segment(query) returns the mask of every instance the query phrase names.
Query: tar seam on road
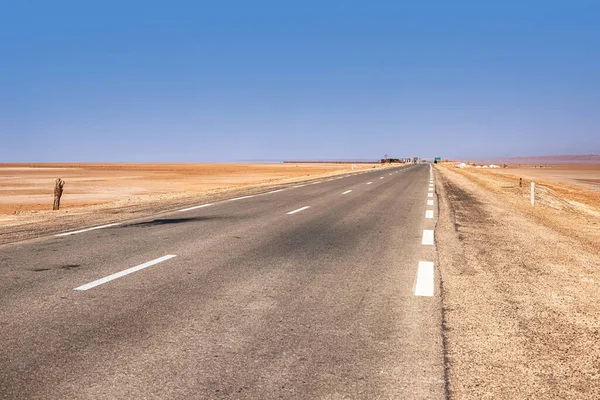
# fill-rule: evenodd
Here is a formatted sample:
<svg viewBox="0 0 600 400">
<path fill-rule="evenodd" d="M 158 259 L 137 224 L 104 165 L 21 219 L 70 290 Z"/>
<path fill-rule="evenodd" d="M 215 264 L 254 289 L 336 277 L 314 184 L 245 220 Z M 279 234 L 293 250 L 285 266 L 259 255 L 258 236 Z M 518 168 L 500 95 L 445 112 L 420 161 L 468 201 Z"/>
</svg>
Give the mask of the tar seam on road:
<svg viewBox="0 0 600 400">
<path fill-rule="evenodd" d="M 426 261 L 419 261 L 417 276 L 415 283 L 414 290 L 414 296 L 425 296 L 430 297 L 434 295 L 434 263 Z"/>
<path fill-rule="evenodd" d="M 311 207 L 309 206 L 306 206 L 302 207 L 298 209 L 289 212 L 286 214 L 291 215 L 307 209 Z"/>
<path fill-rule="evenodd" d="M 196 206 L 183 209 L 182 209 L 177 212 L 184 212 L 189 211 L 206 207 L 211 206 L 215 203 L 208 203 L 210 204 L 205 204 Z"/>
<path fill-rule="evenodd" d="M 156 259 L 134 267 L 125 270 L 108 276 L 78 287 L 72 290 L 80 291 L 84 291 L 127 275 L 140 270 L 151 266 L 170 259 L 176 257 L 176 255 L 167 255 Z"/>
<path fill-rule="evenodd" d="M 121 225 L 121 223 L 112 223 L 114 224 L 110 224 L 99 226 L 93 227 L 79 230 L 70 232 L 62 233 L 54 235 L 55 237 L 59 237 L 71 235 L 100 229 Z"/>
</svg>

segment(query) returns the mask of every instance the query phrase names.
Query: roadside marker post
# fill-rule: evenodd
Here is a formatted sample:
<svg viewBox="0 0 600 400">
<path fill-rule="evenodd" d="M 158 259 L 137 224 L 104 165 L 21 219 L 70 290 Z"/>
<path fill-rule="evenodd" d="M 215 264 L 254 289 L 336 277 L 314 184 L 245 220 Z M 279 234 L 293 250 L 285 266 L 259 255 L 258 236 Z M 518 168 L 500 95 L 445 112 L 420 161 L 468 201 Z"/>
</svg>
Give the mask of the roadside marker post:
<svg viewBox="0 0 600 400">
<path fill-rule="evenodd" d="M 532 181 L 531 183 L 530 196 L 531 205 L 534 206 L 535 204 L 535 182 Z"/>
</svg>

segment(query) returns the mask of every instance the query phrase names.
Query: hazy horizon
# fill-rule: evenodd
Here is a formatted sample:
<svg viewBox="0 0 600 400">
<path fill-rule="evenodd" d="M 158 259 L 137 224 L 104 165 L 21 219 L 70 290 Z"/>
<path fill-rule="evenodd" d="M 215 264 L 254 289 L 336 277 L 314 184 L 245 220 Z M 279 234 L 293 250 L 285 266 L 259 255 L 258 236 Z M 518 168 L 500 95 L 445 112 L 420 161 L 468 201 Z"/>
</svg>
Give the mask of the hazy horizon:
<svg viewBox="0 0 600 400">
<path fill-rule="evenodd" d="M 355 2 L 304 2 L 294 5 L 275 2 L 187 3 L 165 6 L 149 2 L 106 2 L 95 4 L 76 2 L 15 2 L 4 6 L 0 22 L 1 50 L 0 81 L 0 162 L 231 162 L 236 160 L 357 159 L 380 159 L 387 153 L 390 157 L 495 158 L 540 155 L 600 153 L 600 113 L 600 53 L 600 27 L 597 23 L 600 3 L 585 1 L 562 3 L 508 1 L 496 4 L 476 2 L 435 2 L 426 4 L 387 2 L 366 5 Z"/>
</svg>

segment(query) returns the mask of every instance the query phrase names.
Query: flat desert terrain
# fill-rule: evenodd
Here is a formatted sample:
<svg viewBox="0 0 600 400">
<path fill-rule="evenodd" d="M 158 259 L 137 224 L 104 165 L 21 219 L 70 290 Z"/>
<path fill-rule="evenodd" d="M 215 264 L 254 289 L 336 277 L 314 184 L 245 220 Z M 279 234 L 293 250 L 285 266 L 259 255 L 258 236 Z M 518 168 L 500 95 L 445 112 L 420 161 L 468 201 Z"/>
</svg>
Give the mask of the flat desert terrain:
<svg viewBox="0 0 600 400">
<path fill-rule="evenodd" d="M 353 171 L 351 163 L 279 163 L 275 164 L 231 163 L 165 164 L 161 163 L 135 164 L 83 164 L 0 164 L 0 244 L 97 225 L 130 220 L 208 202 L 212 202 L 249 194 L 255 194 L 278 188 L 298 182 L 316 180 Z M 54 182 L 55 178 L 62 178 L 65 182 L 60 211 L 52 211 Z M 382 167 L 378 164 L 364 164 L 356 163 L 354 172 Z"/>
<path fill-rule="evenodd" d="M 518 175 L 531 180 L 539 179 L 581 185 L 600 191 L 600 164 L 551 164 L 547 165 L 512 165 L 507 168 L 508 172 Z"/>
<path fill-rule="evenodd" d="M 436 191 L 439 197 L 439 220 L 435 232 L 442 286 L 450 397 L 467 399 L 600 399 L 598 379 L 600 349 L 597 344 L 600 339 L 600 193 L 593 185 L 599 177 L 599 165 L 564 165 L 541 169 L 528 166 L 508 169 L 457 168 L 444 164 L 436 166 Z M 538 183 L 535 206 L 531 206 L 529 183 L 532 178 Z M 526 182 L 519 187 L 519 176 Z"/>
<path fill-rule="evenodd" d="M 119 201 L 134 201 L 147 200 L 152 197 L 176 194 L 192 194 L 228 188 L 229 189 L 302 180 L 349 172 L 353 169 L 351 164 L 327 164 L 323 163 L 305 164 L 243 164 L 239 163 L 223 164 L 210 163 L 194 164 L 149 164 L 0 164 L 0 215 L 5 214 L 13 215 L 29 211 L 52 210 L 54 180 L 61 177 L 66 183 L 61 203 L 61 209 L 103 204 Z M 355 164 L 357 171 L 375 167 L 375 164 Z"/>
<path fill-rule="evenodd" d="M 464 175 L 470 175 L 472 179 L 478 180 L 485 183 L 491 189 L 496 192 L 512 192 L 519 195 L 522 199 L 529 200 L 530 182 L 535 181 L 537 186 L 536 199 L 540 206 L 547 206 L 555 209 L 576 211 L 600 217 L 600 164 L 548 164 L 543 167 L 523 164 L 511 165 L 507 168 L 492 169 L 476 168 L 472 167 L 462 169 L 452 168 L 452 163 L 440 166 L 449 167 Z M 519 188 L 519 178 L 523 178 L 523 186 Z"/>
</svg>

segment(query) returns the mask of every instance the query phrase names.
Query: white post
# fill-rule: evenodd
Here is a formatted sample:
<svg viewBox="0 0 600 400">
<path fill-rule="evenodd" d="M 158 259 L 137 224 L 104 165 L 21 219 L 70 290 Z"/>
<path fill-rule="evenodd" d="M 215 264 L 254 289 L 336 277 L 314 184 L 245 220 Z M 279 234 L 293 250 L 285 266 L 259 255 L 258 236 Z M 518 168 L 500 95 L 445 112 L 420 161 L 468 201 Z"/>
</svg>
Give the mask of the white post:
<svg viewBox="0 0 600 400">
<path fill-rule="evenodd" d="M 531 183 L 530 198 L 531 204 L 532 206 L 535 205 L 535 182 L 532 181 Z"/>
<path fill-rule="evenodd" d="M 352 170 L 356 169 L 355 168 L 355 164 L 352 164 Z"/>
</svg>

